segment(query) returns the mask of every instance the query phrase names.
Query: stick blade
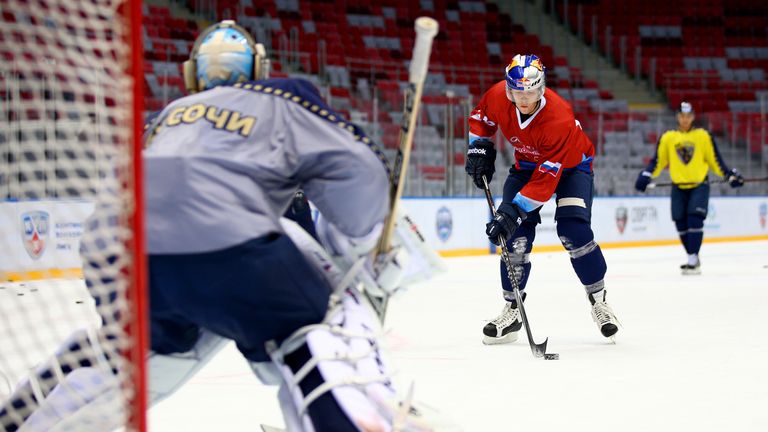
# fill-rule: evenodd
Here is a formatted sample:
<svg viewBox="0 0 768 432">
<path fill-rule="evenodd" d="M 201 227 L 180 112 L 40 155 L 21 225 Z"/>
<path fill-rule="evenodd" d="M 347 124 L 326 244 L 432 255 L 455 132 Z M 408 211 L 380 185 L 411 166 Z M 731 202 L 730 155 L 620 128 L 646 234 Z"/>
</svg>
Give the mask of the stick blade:
<svg viewBox="0 0 768 432">
<path fill-rule="evenodd" d="M 545 356 L 546 352 L 546 347 L 548 342 L 548 338 L 546 338 L 542 343 L 538 344 L 532 344 L 531 347 L 532 352 L 534 356 L 538 358 L 542 358 Z"/>
</svg>

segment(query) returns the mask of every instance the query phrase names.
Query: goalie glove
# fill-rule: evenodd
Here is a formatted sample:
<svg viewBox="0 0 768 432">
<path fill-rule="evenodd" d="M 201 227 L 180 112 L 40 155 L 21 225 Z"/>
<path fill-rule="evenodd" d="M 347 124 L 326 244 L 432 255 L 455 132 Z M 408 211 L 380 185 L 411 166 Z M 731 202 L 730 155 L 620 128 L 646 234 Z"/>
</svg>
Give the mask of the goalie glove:
<svg viewBox="0 0 768 432">
<path fill-rule="evenodd" d="M 332 257 L 337 258 L 346 263 L 345 267 L 349 267 L 355 263 L 360 258 L 370 254 L 378 242 L 382 230 L 383 224 L 379 222 L 372 228 L 370 232 L 362 236 L 356 237 L 349 236 L 343 233 L 332 223 L 320 213 L 318 213 L 316 224 L 316 229 L 319 241 L 326 249 Z"/>
<path fill-rule="evenodd" d="M 321 244 L 325 247 L 336 265 L 345 273 L 357 263 L 362 260 L 363 269 L 357 277 L 371 295 L 382 296 L 386 293 L 391 294 L 400 288 L 403 277 L 403 273 L 409 259 L 408 251 L 401 247 L 396 247 L 387 253 L 378 255 L 373 261 L 373 251 L 379 240 L 383 225 L 379 223 L 366 235 L 358 237 L 351 237 L 344 234 L 334 225 L 319 213 L 316 224 L 316 231 Z"/>
</svg>

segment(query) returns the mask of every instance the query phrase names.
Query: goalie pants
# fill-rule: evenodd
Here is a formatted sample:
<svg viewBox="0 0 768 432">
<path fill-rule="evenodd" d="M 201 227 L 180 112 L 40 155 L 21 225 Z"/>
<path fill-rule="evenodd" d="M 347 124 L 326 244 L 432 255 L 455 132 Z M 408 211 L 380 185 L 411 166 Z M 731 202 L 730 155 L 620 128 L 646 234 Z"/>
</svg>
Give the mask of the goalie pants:
<svg viewBox="0 0 768 432">
<path fill-rule="evenodd" d="M 599 246 L 594 240 L 594 235 L 591 228 L 591 213 L 594 185 L 593 173 L 577 169 L 565 170 L 555 191 L 557 204 L 554 216 L 557 226 L 557 234 L 563 245 L 570 254 L 572 267 L 588 293 L 600 291 L 604 286 L 603 281 L 607 266 Z M 532 249 L 535 237 L 536 225 L 541 223 L 540 207 L 528 214 L 528 218 L 515 232 L 506 245 L 515 269 L 515 277 L 521 290 L 525 289 L 531 267 L 529 256 Z M 504 185 L 503 198 L 504 202 L 511 202 L 514 197 L 529 181 L 533 171 L 514 168 L 509 169 L 509 174 Z M 502 259 L 500 266 L 501 280 L 504 297 L 508 301 L 514 301 L 513 288 L 508 276 L 506 267 Z"/>
<path fill-rule="evenodd" d="M 306 260 L 290 239 L 284 235 L 274 233 L 219 251 L 191 254 L 149 255 L 149 272 L 151 344 L 152 351 L 162 354 L 187 352 L 193 348 L 198 339 L 201 328 L 235 341 L 238 348 L 246 358 L 254 362 L 270 361 L 263 344 L 274 339 L 278 344 L 300 327 L 321 322 L 326 313 L 331 289 L 328 283 Z"/>
</svg>

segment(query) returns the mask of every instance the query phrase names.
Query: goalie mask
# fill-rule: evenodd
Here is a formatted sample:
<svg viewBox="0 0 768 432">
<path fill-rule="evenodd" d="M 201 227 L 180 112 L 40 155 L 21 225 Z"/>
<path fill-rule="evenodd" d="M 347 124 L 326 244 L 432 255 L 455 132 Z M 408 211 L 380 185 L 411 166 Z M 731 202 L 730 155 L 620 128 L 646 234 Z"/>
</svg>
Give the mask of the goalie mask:
<svg viewBox="0 0 768 432">
<path fill-rule="evenodd" d="M 531 90 L 540 89 L 540 95 L 543 95 L 545 82 L 545 67 L 537 55 L 518 55 L 514 56 L 510 63 L 507 65 L 505 74 L 506 86 L 508 90 L 526 91 Z"/>
<path fill-rule="evenodd" d="M 185 86 L 190 93 L 206 90 L 222 85 L 228 85 L 240 82 L 267 78 L 269 71 L 269 62 L 263 45 L 257 43 L 247 30 L 239 26 L 233 20 L 224 20 L 205 29 L 195 41 L 189 60 L 185 61 L 183 66 Z"/>
</svg>

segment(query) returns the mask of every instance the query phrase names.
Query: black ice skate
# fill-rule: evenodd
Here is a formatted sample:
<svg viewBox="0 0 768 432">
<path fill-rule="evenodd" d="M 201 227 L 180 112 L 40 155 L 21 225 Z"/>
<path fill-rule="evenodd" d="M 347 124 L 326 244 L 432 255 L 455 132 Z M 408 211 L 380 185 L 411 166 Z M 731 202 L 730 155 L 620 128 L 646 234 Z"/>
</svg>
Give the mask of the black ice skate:
<svg viewBox="0 0 768 432">
<path fill-rule="evenodd" d="M 484 336 L 483 343 L 487 345 L 508 343 L 516 341 L 518 337 L 518 332 L 522 327 L 522 323 L 520 319 L 520 314 L 516 303 L 507 302 L 499 316 L 484 326 L 483 331 Z"/>
<path fill-rule="evenodd" d="M 701 264 L 699 259 L 697 257 L 695 264 L 691 265 L 692 264 L 684 264 L 680 266 L 682 275 L 697 275 L 701 274 L 701 267 L 700 269 Z"/>
<path fill-rule="evenodd" d="M 603 289 L 595 295 L 591 294 L 588 295 L 589 300 L 592 305 L 592 315 L 593 319 L 597 324 L 603 336 L 613 339 L 614 335 L 618 332 L 618 327 L 619 323 L 614 313 L 609 305 L 605 302 L 605 291 Z"/>
</svg>

